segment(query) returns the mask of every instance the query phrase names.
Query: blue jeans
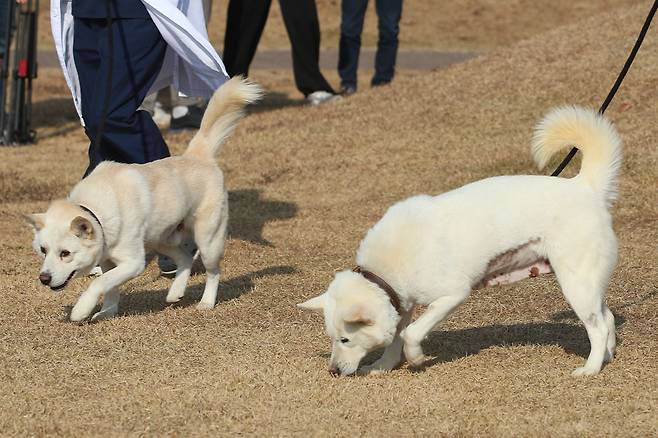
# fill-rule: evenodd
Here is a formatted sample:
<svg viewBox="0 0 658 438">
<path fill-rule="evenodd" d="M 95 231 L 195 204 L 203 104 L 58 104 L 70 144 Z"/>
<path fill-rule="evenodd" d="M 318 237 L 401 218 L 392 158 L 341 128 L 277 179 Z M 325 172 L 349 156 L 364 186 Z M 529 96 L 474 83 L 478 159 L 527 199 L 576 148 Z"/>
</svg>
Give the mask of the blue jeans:
<svg viewBox="0 0 658 438">
<path fill-rule="evenodd" d="M 342 85 L 356 88 L 358 64 L 363 26 L 368 0 L 342 0 L 341 8 L 342 14 L 338 69 Z M 381 85 L 393 81 L 398 45 L 399 26 L 402 10 L 402 0 L 376 0 L 376 9 L 378 17 L 378 26 L 379 36 L 375 64 L 375 73 L 371 81 L 371 85 Z"/>
</svg>

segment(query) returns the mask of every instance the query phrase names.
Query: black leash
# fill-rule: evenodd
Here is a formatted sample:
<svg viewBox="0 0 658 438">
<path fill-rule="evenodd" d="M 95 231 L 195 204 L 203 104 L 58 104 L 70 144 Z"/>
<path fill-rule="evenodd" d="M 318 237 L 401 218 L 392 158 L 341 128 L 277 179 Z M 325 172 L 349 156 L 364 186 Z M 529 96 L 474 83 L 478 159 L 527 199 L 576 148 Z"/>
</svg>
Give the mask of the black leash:
<svg viewBox="0 0 658 438">
<path fill-rule="evenodd" d="M 658 0 L 655 0 L 651 9 L 644 23 L 639 35 L 633 48 L 613 86 L 599 110 L 599 114 L 603 115 L 614 97 L 631 66 L 649 28 L 658 7 Z M 550 176 L 558 176 L 569 163 L 577 153 L 578 149 L 577 147 L 573 147 L 568 154 Z"/>
</svg>

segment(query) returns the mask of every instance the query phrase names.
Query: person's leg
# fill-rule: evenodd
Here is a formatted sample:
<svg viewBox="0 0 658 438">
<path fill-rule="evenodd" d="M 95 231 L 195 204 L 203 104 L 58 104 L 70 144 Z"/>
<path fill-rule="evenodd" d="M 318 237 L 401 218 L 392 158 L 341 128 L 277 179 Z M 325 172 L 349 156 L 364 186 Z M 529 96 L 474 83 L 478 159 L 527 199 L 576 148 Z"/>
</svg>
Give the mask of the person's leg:
<svg viewBox="0 0 658 438">
<path fill-rule="evenodd" d="M 315 0 L 279 0 L 282 14 L 292 47 L 293 66 L 296 86 L 306 96 L 314 92 L 321 91 L 331 93 L 335 92 L 321 73 L 319 66 L 320 29 Z"/>
<path fill-rule="evenodd" d="M 206 24 L 207 27 L 208 22 L 209 22 L 212 11 L 212 5 L 213 1 L 211 0 L 202 0 L 202 2 Z"/>
<path fill-rule="evenodd" d="M 357 87 L 357 74 L 363 24 L 368 3 L 368 0 L 342 0 L 341 5 L 341 30 L 339 48 L 338 70 L 341 80 L 341 86 L 345 89 L 350 88 L 355 91 Z"/>
<path fill-rule="evenodd" d="M 167 45 L 151 19 L 115 19 L 112 28 L 113 48 L 111 61 L 112 69 L 111 84 L 108 79 L 108 67 L 110 60 L 107 28 L 104 19 L 83 19 L 75 18 L 74 50 L 76 65 L 80 72 L 82 111 L 87 135 L 92 142 L 89 153 L 90 164 L 85 175 L 89 173 L 101 162 L 107 160 L 128 163 L 145 163 L 169 156 L 169 151 L 160 132 L 147 111 L 137 111 L 159 72 Z M 102 136 L 99 144 L 95 144 L 102 116 L 107 87 L 112 87 Z M 79 66 L 78 60 L 86 62 L 87 66 Z M 97 47 L 94 54 L 94 43 Z"/>
<path fill-rule="evenodd" d="M 5 47 L 9 39 L 7 34 L 10 9 L 12 3 L 6 0 L 2 0 L 0 3 L 0 59 L 3 59 L 7 48 Z"/>
<path fill-rule="evenodd" d="M 248 70 L 254 56 L 268 16 L 271 0 L 230 0 L 228 5 L 227 20 L 224 43 L 224 49 L 222 58 L 229 76 L 241 75 L 248 76 Z"/>
<path fill-rule="evenodd" d="M 173 86 L 169 86 L 169 92 L 171 113 L 170 118 L 170 129 L 174 131 L 184 129 L 199 129 L 204 112 L 207 104 L 207 99 L 200 97 L 196 97 L 182 96 Z M 206 28 L 210 19 L 212 4 L 212 0 L 202 0 Z M 156 114 L 160 111 L 156 110 Z"/>
<path fill-rule="evenodd" d="M 376 0 L 376 4 L 378 19 L 379 36 L 378 45 L 375 61 L 375 73 L 372 79 L 372 86 L 387 84 L 393 80 L 398 46 L 399 25 L 402 11 L 402 0 Z"/>
</svg>

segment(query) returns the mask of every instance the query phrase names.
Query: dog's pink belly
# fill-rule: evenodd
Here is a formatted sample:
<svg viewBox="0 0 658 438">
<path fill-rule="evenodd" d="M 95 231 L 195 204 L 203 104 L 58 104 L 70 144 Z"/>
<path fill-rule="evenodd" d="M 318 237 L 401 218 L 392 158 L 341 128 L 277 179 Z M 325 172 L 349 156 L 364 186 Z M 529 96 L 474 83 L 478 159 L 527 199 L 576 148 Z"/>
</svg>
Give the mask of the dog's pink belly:
<svg viewBox="0 0 658 438">
<path fill-rule="evenodd" d="M 481 281 L 478 288 L 482 288 L 487 287 L 513 283 L 528 278 L 533 278 L 543 274 L 553 273 L 550 263 L 546 259 L 535 263 L 529 266 L 503 273 L 486 277 Z"/>
<path fill-rule="evenodd" d="M 488 263 L 487 270 L 474 289 L 513 283 L 528 278 L 533 278 L 545 274 L 553 272 L 550 263 L 538 250 L 541 243 L 540 239 L 534 239 L 525 244 L 502 253 L 497 256 Z"/>
</svg>

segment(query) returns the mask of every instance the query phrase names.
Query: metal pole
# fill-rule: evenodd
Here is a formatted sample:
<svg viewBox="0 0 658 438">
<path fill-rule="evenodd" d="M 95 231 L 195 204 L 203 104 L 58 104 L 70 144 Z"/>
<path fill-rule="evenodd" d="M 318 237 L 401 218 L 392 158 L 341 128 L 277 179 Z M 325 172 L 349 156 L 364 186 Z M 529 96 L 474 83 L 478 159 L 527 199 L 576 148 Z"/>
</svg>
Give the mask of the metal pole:
<svg viewBox="0 0 658 438">
<path fill-rule="evenodd" d="M 38 0 L 28 0 L 28 2 L 18 9 L 13 75 L 11 106 L 8 118 L 8 133 L 7 137 L 8 143 L 28 143 L 34 140 L 35 134 L 31 129 L 31 102 L 32 80 L 36 75 L 36 16 L 38 9 Z"/>
<path fill-rule="evenodd" d="M 0 29 L 0 33 L 4 36 L 4 43 L 2 47 L 4 54 L 0 68 L 0 144 L 8 144 L 8 132 L 9 130 L 7 108 L 7 92 L 9 76 L 9 72 L 11 51 L 11 31 L 15 17 L 15 2 L 11 0 L 0 0 L 5 2 L 7 16 L 4 18 L 4 22 Z"/>
</svg>

